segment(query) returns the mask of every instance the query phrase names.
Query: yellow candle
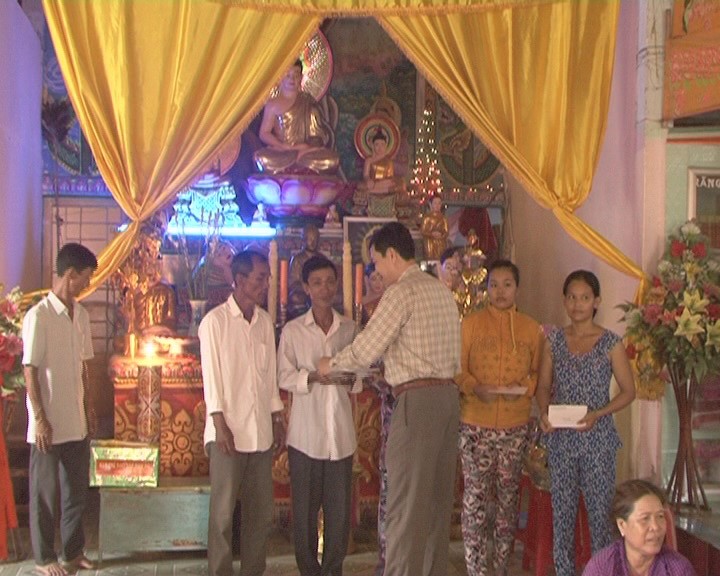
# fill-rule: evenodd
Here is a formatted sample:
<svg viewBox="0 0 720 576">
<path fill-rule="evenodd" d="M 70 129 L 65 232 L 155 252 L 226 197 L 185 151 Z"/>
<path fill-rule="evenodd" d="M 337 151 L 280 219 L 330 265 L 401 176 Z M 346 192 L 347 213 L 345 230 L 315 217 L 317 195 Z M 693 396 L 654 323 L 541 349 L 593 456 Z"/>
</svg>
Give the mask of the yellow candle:
<svg viewBox="0 0 720 576">
<path fill-rule="evenodd" d="M 355 264 L 355 283 L 354 287 L 355 291 L 354 304 L 359 305 L 362 303 L 363 291 L 363 276 L 364 272 L 362 263 Z"/>
</svg>

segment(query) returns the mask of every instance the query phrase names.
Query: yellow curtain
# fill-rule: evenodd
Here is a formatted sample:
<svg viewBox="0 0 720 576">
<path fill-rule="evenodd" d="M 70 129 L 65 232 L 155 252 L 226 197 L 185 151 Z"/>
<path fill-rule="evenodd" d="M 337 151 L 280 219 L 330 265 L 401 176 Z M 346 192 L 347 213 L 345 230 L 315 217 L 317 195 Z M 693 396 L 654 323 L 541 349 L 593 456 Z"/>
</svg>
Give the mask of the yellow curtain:
<svg viewBox="0 0 720 576">
<path fill-rule="evenodd" d="M 590 251 L 624 273 L 644 280 L 643 271 L 613 245 L 576 216 L 573 211 L 588 197 L 606 125 L 612 77 L 616 28 L 620 5 L 618 1 L 578 0 L 570 2 L 539 2 L 534 5 L 488 10 L 475 14 L 457 12 L 443 15 L 401 16 L 382 16 L 379 21 L 445 99 L 541 205 L 551 209 L 567 232 Z"/>
<path fill-rule="evenodd" d="M 120 264 L 133 245 L 140 223 L 171 198 L 225 142 L 239 133 L 262 105 L 272 84 L 298 53 L 318 23 L 323 9 L 335 13 L 372 13 L 458 113 L 542 205 L 552 210 L 565 229 L 586 248 L 625 274 L 643 279 L 643 272 L 618 249 L 573 214 L 589 193 L 605 127 L 612 75 L 616 25 L 621 4 L 616 0 L 531 1 L 527 0 L 402 0 L 303 0 L 264 0 L 260 3 L 236 0 L 153 2 L 44 0 L 49 24 L 69 93 L 106 182 L 134 224 L 101 254 L 101 269 L 94 281 L 95 286 Z"/>
<path fill-rule="evenodd" d="M 82 1 L 44 0 L 45 14 L 68 92 L 101 174 L 116 200 L 131 220 L 130 227 L 103 250 L 88 294 L 121 265 L 135 243 L 141 224 L 197 176 L 201 169 L 233 138 L 238 136 L 261 108 L 275 82 L 294 59 L 319 24 L 319 17 L 235 9 L 218 3 L 197 1 L 129 2 L 125 0 Z"/>
</svg>

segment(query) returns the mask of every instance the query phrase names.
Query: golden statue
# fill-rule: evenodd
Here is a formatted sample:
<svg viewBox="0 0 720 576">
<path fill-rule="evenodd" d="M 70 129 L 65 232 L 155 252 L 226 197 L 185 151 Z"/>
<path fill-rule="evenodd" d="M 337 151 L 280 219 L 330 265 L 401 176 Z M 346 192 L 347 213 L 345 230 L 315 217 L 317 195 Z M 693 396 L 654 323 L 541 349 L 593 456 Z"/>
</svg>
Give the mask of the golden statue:
<svg viewBox="0 0 720 576">
<path fill-rule="evenodd" d="M 259 132 L 260 140 L 267 146 L 255 152 L 254 159 L 261 171 L 273 174 L 284 173 L 291 171 L 308 171 L 319 174 L 334 174 L 339 168 L 339 156 L 332 148 L 334 137 L 331 126 L 326 122 L 316 101 L 311 95 L 301 90 L 302 70 L 302 62 L 298 60 L 281 80 L 277 96 L 270 99 L 265 106 Z"/>
<path fill-rule="evenodd" d="M 441 197 L 436 195 L 431 198 L 430 203 L 430 211 L 424 216 L 421 227 L 421 233 L 423 237 L 425 254 L 425 258 L 429 260 L 439 260 L 443 252 L 447 246 L 449 231 L 448 221 L 442 212 L 442 201 Z"/>
<path fill-rule="evenodd" d="M 175 335 L 177 327 L 176 298 L 174 291 L 170 286 L 158 280 L 144 292 L 138 291 L 135 295 L 134 301 L 135 323 L 135 329 L 141 336 L 170 336 Z"/>
<path fill-rule="evenodd" d="M 354 138 L 357 152 L 364 159 L 363 168 L 363 180 L 358 184 L 353 198 L 355 205 L 361 207 L 365 206 L 368 216 L 385 217 L 395 217 L 396 198 L 405 191 L 405 184 L 402 178 L 395 176 L 395 159 L 400 143 L 400 135 L 399 128 L 387 114 L 370 114 L 361 120 L 356 127 Z"/>
<path fill-rule="evenodd" d="M 381 194 L 395 191 L 402 188 L 403 183 L 394 178 L 394 160 L 390 150 L 388 150 L 388 141 L 387 137 L 379 127 L 372 140 L 372 154 L 365 159 L 363 169 L 363 177 L 364 185 L 368 193 L 373 194 Z"/>
</svg>

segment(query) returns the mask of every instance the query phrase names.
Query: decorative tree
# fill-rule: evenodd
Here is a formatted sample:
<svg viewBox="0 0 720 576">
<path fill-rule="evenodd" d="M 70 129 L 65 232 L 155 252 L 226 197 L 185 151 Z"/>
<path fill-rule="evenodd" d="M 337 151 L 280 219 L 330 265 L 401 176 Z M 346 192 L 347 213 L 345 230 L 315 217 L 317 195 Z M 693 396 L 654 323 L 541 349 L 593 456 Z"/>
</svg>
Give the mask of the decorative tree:
<svg viewBox="0 0 720 576">
<path fill-rule="evenodd" d="M 442 184 L 438 162 L 438 154 L 435 142 L 435 119 L 433 111 L 425 107 L 422 123 L 418 131 L 416 146 L 416 158 L 410 185 L 410 194 L 418 199 L 420 203 L 424 205 L 428 197 L 442 193 Z"/>
</svg>

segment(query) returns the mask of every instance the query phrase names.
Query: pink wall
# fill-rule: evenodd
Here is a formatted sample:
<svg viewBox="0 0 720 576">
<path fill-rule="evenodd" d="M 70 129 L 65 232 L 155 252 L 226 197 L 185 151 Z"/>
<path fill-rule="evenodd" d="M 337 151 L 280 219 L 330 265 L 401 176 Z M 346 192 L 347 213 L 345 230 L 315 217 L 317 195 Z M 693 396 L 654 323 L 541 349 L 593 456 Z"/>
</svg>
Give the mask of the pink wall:
<svg viewBox="0 0 720 576">
<path fill-rule="evenodd" d="M 42 208 L 41 183 L 42 169 L 40 116 L 41 112 L 42 60 L 40 41 L 20 6 L 14 1 L 1 1 L 0 6 L 0 101 L 0 283 L 4 283 L 7 290 L 18 284 L 27 291 L 40 288 L 41 268 Z"/>
<path fill-rule="evenodd" d="M 636 62 L 638 27 L 637 4 L 623 3 L 618 32 L 614 74 L 607 129 L 590 196 L 576 214 L 641 266 L 642 238 L 643 191 L 636 183 L 636 167 L 639 160 L 635 117 L 636 107 Z M 520 307 L 542 323 L 564 324 L 567 320 L 562 303 L 562 284 L 568 272 L 580 268 L 589 269 L 597 274 L 601 282 L 603 302 L 597 318 L 600 323 L 619 332 L 623 332 L 623 326 L 616 323 L 621 314 L 614 307 L 619 303 L 633 298 L 637 284 L 635 280 L 616 271 L 583 247 L 567 234 L 550 211 L 541 207 L 510 177 L 510 187 L 512 199 L 511 213 L 516 251 L 516 260 L 521 270 Z"/>
</svg>

